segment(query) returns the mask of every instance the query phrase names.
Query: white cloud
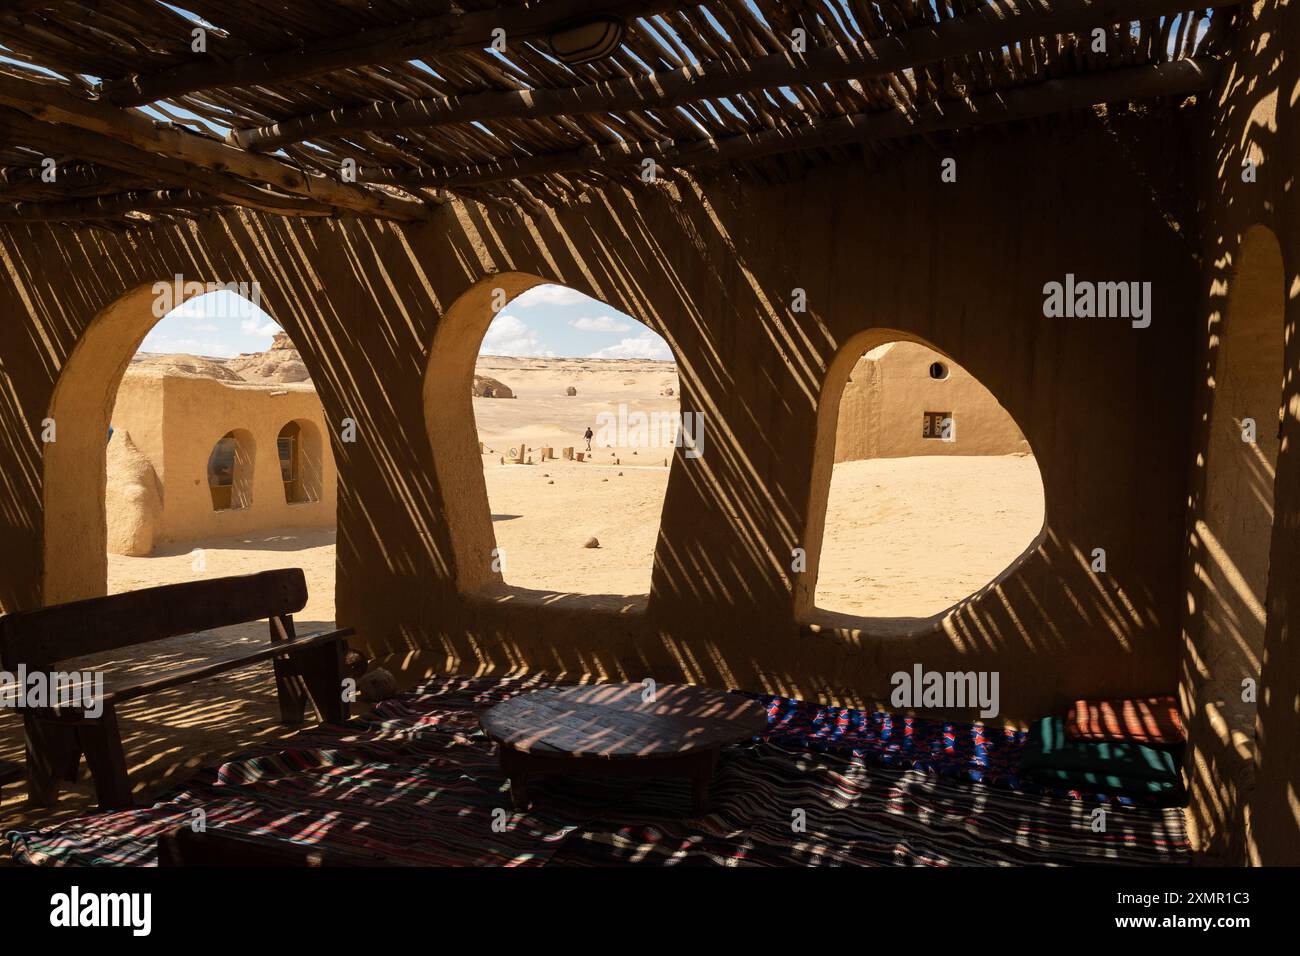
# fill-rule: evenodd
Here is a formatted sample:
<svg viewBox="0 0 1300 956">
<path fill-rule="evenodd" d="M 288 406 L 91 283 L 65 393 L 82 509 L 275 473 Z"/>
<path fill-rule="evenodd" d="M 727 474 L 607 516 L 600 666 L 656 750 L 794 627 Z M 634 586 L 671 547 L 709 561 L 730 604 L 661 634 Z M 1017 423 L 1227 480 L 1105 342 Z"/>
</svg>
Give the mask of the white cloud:
<svg viewBox="0 0 1300 956">
<path fill-rule="evenodd" d="M 555 353 L 543 345 L 536 332 L 519 319 L 509 314 L 500 314 L 491 323 L 480 348 L 480 354 L 486 354 L 525 357 L 553 357 Z"/>
<path fill-rule="evenodd" d="M 651 332 L 647 331 L 634 338 L 624 338 L 618 344 L 590 353 L 588 357 L 595 358 L 672 360 L 672 354 L 665 340 Z"/>
<path fill-rule="evenodd" d="M 563 286 L 551 284 L 543 284 L 529 289 L 514 299 L 511 304 L 513 308 L 527 308 L 540 305 L 572 305 L 589 301 L 589 297 L 575 290 Z"/>
<path fill-rule="evenodd" d="M 262 336 L 271 336 L 281 331 L 280 326 L 271 320 L 264 323 L 259 323 L 259 319 L 253 318 L 244 320 L 240 324 L 241 330 L 246 334 Z"/>
<path fill-rule="evenodd" d="M 605 315 L 596 317 L 584 317 L 570 320 L 568 324 L 578 330 L 590 332 L 624 332 L 632 328 L 631 324 Z"/>
<path fill-rule="evenodd" d="M 171 311 L 168 315 L 181 318 L 232 319 L 258 319 L 269 320 L 269 316 L 251 301 L 231 292 L 223 290 L 191 297 Z"/>
<path fill-rule="evenodd" d="M 225 343 L 212 339 L 203 339 L 150 334 L 145 339 L 140 348 L 141 352 L 172 354 L 186 354 L 216 357 L 232 357 L 238 353 Z"/>
</svg>

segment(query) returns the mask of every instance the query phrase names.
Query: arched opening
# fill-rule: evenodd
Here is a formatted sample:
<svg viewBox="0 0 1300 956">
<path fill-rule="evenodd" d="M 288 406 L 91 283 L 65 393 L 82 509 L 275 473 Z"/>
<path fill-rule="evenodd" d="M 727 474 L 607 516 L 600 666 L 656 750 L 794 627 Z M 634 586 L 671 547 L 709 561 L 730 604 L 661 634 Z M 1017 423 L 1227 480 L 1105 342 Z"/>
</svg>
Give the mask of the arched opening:
<svg viewBox="0 0 1300 956">
<path fill-rule="evenodd" d="M 333 620 L 335 491 L 334 462 L 324 436 L 324 413 L 299 354 L 271 317 L 234 288 L 195 282 L 162 282 L 133 291 L 92 320 L 61 372 L 49 415 L 58 425 L 58 439 L 45 449 L 44 488 L 47 510 L 44 580 L 47 604 L 168 583 L 296 565 L 307 571 L 310 599 L 306 619 L 325 622 Z M 300 423 L 301 504 L 287 505 L 280 470 L 270 452 L 287 420 Z M 86 546 L 99 539 L 104 548 Z"/>
<path fill-rule="evenodd" d="M 1027 440 L 1007 410 L 971 373 L 928 343 L 902 333 L 874 330 L 847 344 L 831 365 L 819 418 L 807 571 L 796 588 L 796 611 L 805 619 L 827 614 L 857 618 L 924 619 L 940 616 L 1003 575 L 1040 540 L 1046 522 L 1043 481 Z"/>
<path fill-rule="evenodd" d="M 214 511 L 244 510 L 252 505 L 254 471 L 256 448 L 252 435 L 242 429 L 229 431 L 217 441 L 208 457 L 207 470 L 207 481 Z"/>
<path fill-rule="evenodd" d="M 1285 271 L 1280 247 L 1272 231 L 1258 225 L 1244 235 L 1228 289 L 1211 385 L 1213 392 L 1205 465 L 1204 506 L 1195 527 L 1201 558 L 1196 568 L 1206 597 L 1198 609 L 1202 635 L 1198 648 L 1199 704 L 1213 732 L 1237 755 L 1256 751 L 1257 705 L 1267 688 L 1266 661 L 1267 606 L 1276 473 L 1283 425 Z M 1245 682 L 1259 687 L 1249 694 Z"/>
<path fill-rule="evenodd" d="M 285 501 L 289 504 L 301 504 L 319 501 L 321 494 L 321 479 L 323 463 L 323 445 L 319 428 L 309 420 L 292 420 L 282 427 L 277 437 L 277 450 Z"/>
<path fill-rule="evenodd" d="M 649 592 L 661 512 L 681 421 L 677 367 L 667 343 L 642 323 L 576 291 L 517 273 L 485 279 L 460 298 L 443 318 L 433 345 L 425 386 L 426 423 L 443 494 L 456 503 L 449 516 L 459 584 L 465 594 L 502 583 L 532 591 L 636 598 Z"/>
</svg>

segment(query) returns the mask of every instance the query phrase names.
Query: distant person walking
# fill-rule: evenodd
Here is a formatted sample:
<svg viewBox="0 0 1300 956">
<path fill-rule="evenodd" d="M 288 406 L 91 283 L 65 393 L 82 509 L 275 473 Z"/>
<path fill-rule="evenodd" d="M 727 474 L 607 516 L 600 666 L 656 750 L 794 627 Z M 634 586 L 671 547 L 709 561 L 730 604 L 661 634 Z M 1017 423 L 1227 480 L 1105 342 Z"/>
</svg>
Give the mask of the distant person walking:
<svg viewBox="0 0 1300 956">
<path fill-rule="evenodd" d="M 585 432 L 584 437 L 586 441 L 586 451 L 589 452 L 592 450 L 591 444 L 593 437 L 593 433 L 590 427 L 588 427 Z"/>
</svg>

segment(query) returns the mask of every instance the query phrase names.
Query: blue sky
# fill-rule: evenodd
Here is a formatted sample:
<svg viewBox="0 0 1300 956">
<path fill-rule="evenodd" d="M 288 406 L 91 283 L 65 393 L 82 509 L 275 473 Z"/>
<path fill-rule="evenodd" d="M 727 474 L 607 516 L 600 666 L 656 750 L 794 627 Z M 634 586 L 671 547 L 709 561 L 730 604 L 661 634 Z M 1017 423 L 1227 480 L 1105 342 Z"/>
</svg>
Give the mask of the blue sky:
<svg viewBox="0 0 1300 956">
<path fill-rule="evenodd" d="M 494 319 L 485 336 L 479 354 L 528 356 L 673 359 L 664 339 L 639 322 L 603 303 L 563 286 L 541 285 L 527 291 L 508 303 Z"/>
<path fill-rule="evenodd" d="M 539 357 L 645 358 L 671 360 L 672 356 L 665 340 L 637 321 L 599 301 L 560 285 L 541 285 L 516 297 L 495 317 L 484 338 L 481 354 Z M 195 297 L 162 318 L 144 340 L 140 351 L 225 357 L 268 349 L 279 327 L 265 311 L 235 294 L 223 291 Z"/>
<path fill-rule="evenodd" d="M 245 352 L 265 351 L 270 346 L 273 334 L 281 328 L 262 310 L 248 300 L 229 292 L 219 291 L 191 298 L 159 320 L 143 341 L 140 351 L 159 353 L 182 353 L 218 357 L 230 357 Z"/>
</svg>

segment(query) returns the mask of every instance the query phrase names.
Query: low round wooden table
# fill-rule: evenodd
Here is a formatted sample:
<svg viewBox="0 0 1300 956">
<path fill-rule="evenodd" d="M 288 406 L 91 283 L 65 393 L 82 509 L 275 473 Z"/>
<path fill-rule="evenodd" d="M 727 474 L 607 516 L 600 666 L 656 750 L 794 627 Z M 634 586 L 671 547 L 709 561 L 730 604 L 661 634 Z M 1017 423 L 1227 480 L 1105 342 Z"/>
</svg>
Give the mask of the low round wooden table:
<svg viewBox="0 0 1300 956">
<path fill-rule="evenodd" d="M 526 808 L 528 777 L 546 773 L 642 777 L 689 777 L 692 782 L 695 813 L 702 813 L 707 805 L 709 785 L 722 747 L 751 738 L 766 729 L 766 710 L 756 701 L 735 694 L 689 685 L 659 685 L 651 696 L 641 682 L 548 689 L 522 695 L 488 709 L 479 718 L 486 735 L 498 743 L 502 770 L 510 778 L 512 798 L 517 809 Z"/>
</svg>

